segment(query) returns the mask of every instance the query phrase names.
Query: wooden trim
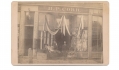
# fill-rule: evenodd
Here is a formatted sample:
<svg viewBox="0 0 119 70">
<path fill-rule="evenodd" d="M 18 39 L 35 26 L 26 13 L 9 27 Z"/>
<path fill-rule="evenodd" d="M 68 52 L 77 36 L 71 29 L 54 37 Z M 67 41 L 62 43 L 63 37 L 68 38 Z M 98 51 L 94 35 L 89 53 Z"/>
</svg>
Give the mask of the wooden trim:
<svg viewBox="0 0 119 70">
<path fill-rule="evenodd" d="M 51 1 L 53 2 L 50 1 L 51 2 L 46 1 L 48 2 L 42 2 L 44 1 L 40 2 L 20 2 L 17 4 L 21 5 L 25 5 L 29 6 L 29 5 L 33 6 L 37 6 L 41 5 L 52 6 L 50 5 L 55 6 L 63 6 L 68 7 L 66 6 L 71 7 L 81 7 L 82 9 L 82 7 L 96 9 L 103 9 L 103 2 L 99 1 L 100 2 L 90 2 L 86 1 L 88 2 L 78 1 L 72 2 L 74 1 L 68 2 L 63 2 L 65 1 L 61 2 L 62 1 L 58 2 L 59 1 L 55 2 Z"/>
<path fill-rule="evenodd" d="M 34 19 L 34 23 L 33 36 L 33 56 L 36 56 L 36 48 L 37 50 L 36 46 L 36 42 L 38 41 L 36 41 L 38 38 L 38 12 L 35 12 Z"/>
<path fill-rule="evenodd" d="M 21 16 L 20 23 L 20 27 L 19 40 L 19 55 L 24 55 L 24 48 L 25 50 L 24 45 L 24 30 L 25 18 L 25 12 L 23 11 L 21 11 Z"/>
<path fill-rule="evenodd" d="M 90 14 L 94 11 L 90 10 L 89 17 L 88 30 L 88 58 L 91 58 L 91 54 L 92 46 L 92 14 Z"/>
<path fill-rule="evenodd" d="M 33 11 L 38 11 L 38 6 L 21 6 L 21 11 L 30 11 L 28 10 Z"/>
<path fill-rule="evenodd" d="M 35 25 L 26 25 L 24 26 L 29 26 L 33 27 Z"/>
<path fill-rule="evenodd" d="M 88 15 L 90 13 L 84 13 L 72 12 L 60 12 L 56 11 L 58 12 L 52 11 L 37 11 L 40 13 L 60 13 L 65 14 L 63 13 L 69 14 L 67 13 L 71 14 L 82 15 Z"/>
</svg>

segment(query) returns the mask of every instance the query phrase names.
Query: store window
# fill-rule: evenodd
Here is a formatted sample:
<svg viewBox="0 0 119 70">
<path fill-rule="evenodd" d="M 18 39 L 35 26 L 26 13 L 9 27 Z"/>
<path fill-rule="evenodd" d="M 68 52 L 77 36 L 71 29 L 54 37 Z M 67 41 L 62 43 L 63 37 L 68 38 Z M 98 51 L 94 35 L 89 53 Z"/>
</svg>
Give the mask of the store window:
<svg viewBox="0 0 119 70">
<path fill-rule="evenodd" d="M 102 17 L 97 16 L 93 16 L 92 29 L 92 51 L 95 52 L 101 52 L 103 50 L 102 45 Z"/>
<path fill-rule="evenodd" d="M 49 44 L 47 45 L 52 46 L 54 40 L 55 41 L 56 41 L 58 45 L 58 46 L 62 46 L 64 42 L 65 41 L 66 41 L 68 48 L 66 49 L 70 49 L 71 46 L 72 48 L 72 50 L 76 51 L 87 52 L 88 50 L 88 44 L 87 46 L 88 40 L 87 42 L 88 38 L 87 36 L 88 34 L 88 15 L 82 15 L 74 14 L 70 14 L 66 13 L 68 14 L 56 13 L 39 13 L 39 20 L 38 18 L 39 24 L 39 28 L 38 33 L 39 31 L 40 47 L 42 47 L 43 49 L 44 45 L 45 44 Z M 51 31 L 56 31 L 59 27 L 60 26 L 60 28 L 58 32 L 54 35 L 51 33 L 49 31 L 46 26 L 46 17 L 47 15 L 48 26 Z M 62 28 L 61 27 L 63 24 L 67 25 L 67 28 L 65 29 L 65 33 L 62 32 Z M 60 23 L 61 19 L 64 15 L 65 17 L 66 18 L 62 20 L 62 24 L 63 23 L 61 26 Z M 63 21 L 66 20 L 66 22 Z"/>
<path fill-rule="evenodd" d="M 25 12 L 25 26 L 24 24 L 25 29 L 24 32 L 25 30 L 24 35 L 24 39 L 25 51 L 25 55 L 28 55 L 28 49 L 33 47 L 33 36 L 34 22 L 34 13 L 36 12 Z"/>
<path fill-rule="evenodd" d="M 25 21 L 25 25 L 33 25 L 34 23 L 34 14 L 35 12 L 30 11 L 26 11 L 25 14 L 25 18 L 26 16 Z"/>
</svg>

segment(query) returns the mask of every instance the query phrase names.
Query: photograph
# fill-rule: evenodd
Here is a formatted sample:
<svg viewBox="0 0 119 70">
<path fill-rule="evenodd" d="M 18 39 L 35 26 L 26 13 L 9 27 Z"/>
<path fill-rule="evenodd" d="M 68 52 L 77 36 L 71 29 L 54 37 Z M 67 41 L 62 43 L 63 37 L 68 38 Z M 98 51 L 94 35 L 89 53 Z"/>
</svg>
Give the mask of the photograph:
<svg viewBox="0 0 119 70">
<path fill-rule="evenodd" d="M 29 2 L 31 1 L 14 1 L 16 2 L 12 2 L 12 25 L 15 27 L 12 27 L 12 56 L 12 64 L 15 65 L 108 65 L 109 61 L 109 18 L 109 6 L 108 2 L 104 1 L 63 1 L 44 1 L 46 2 L 41 1 L 35 2 L 36 1 Z"/>
</svg>

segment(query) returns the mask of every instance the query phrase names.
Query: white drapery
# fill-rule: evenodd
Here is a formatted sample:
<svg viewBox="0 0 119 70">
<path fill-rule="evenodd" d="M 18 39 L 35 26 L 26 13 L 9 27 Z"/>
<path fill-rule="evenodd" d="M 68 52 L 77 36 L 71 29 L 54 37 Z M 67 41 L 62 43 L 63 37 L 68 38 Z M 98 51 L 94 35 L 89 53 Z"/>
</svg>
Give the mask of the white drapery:
<svg viewBox="0 0 119 70">
<path fill-rule="evenodd" d="M 48 31 L 51 35 L 55 35 L 59 30 L 61 27 L 61 31 L 65 36 L 65 28 L 70 36 L 70 32 L 69 31 L 67 22 L 65 16 L 62 16 L 60 20 L 59 25 L 56 31 L 52 31 L 49 27 L 48 24 L 50 23 L 47 21 L 47 17 L 45 15 L 46 27 Z M 45 26 L 44 25 L 44 27 L 45 27 Z"/>
<path fill-rule="evenodd" d="M 63 23 L 61 24 L 63 24 L 62 28 L 64 36 L 65 34 L 65 28 L 70 36 L 69 28 L 68 30 L 68 24 L 66 20 L 65 16 L 63 16 Z"/>
<path fill-rule="evenodd" d="M 84 25 L 83 18 L 83 14 L 80 18 L 80 24 L 79 25 L 77 37 L 80 37 L 78 36 L 82 34 L 80 33 L 83 28 L 84 30 Z"/>
<path fill-rule="evenodd" d="M 80 18 L 79 28 L 78 28 L 77 41 L 77 47 L 76 45 L 77 50 L 82 51 L 86 51 L 87 49 L 87 31 L 82 29 L 84 29 L 84 21 L 83 23 L 84 19 L 83 15 L 82 15 L 78 18 Z"/>
<path fill-rule="evenodd" d="M 56 31 L 52 31 L 49 27 L 48 24 L 47 17 L 45 17 L 46 19 L 45 18 L 46 23 L 46 27 L 48 31 L 51 35 L 54 35 L 59 31 L 61 24 L 63 18 L 61 16 L 61 21 L 59 23 L 58 29 Z"/>
</svg>

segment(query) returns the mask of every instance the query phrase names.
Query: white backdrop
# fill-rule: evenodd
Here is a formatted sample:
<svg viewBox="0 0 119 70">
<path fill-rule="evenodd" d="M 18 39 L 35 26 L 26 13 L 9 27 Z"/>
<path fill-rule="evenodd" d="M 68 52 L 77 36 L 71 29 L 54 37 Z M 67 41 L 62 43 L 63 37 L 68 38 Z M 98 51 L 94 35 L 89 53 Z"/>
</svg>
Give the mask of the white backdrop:
<svg viewBox="0 0 119 70">
<path fill-rule="evenodd" d="M 109 0 L 110 6 L 110 61 L 108 66 L 92 66 L 94 67 L 90 66 L 46 66 L 48 67 L 42 66 L 28 66 L 30 67 L 22 66 L 12 66 L 11 63 L 11 4 L 12 0 L 0 0 L 0 68 L 1 68 L 0 70 L 9 70 L 7 69 L 16 70 L 43 70 L 41 69 L 46 70 L 72 70 L 72 69 L 75 70 L 98 70 L 96 69 L 103 70 L 119 70 L 119 32 L 118 34 L 119 30 L 119 1 L 117 0 Z"/>
</svg>

